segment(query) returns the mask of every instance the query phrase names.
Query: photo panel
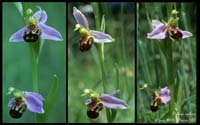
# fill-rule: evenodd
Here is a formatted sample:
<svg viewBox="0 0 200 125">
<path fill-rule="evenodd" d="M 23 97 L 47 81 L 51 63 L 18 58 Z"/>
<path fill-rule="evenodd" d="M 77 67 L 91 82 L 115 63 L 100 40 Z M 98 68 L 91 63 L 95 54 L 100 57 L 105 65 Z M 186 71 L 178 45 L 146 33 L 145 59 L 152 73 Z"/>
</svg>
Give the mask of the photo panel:
<svg viewBox="0 0 200 125">
<path fill-rule="evenodd" d="M 157 2 L 151 3 L 147 3 L 138 3 L 137 6 L 137 79 L 137 122 L 140 123 L 195 123 L 196 121 L 196 59 L 196 22 L 196 13 L 197 7 L 196 3 L 169 3 L 161 3 Z"/>
<path fill-rule="evenodd" d="M 134 78 L 135 74 L 135 26 L 135 3 L 111 2 L 106 3 L 103 2 L 99 3 L 96 2 L 92 3 L 68 3 L 68 122 L 71 123 L 135 123 L 135 82 Z"/>
</svg>

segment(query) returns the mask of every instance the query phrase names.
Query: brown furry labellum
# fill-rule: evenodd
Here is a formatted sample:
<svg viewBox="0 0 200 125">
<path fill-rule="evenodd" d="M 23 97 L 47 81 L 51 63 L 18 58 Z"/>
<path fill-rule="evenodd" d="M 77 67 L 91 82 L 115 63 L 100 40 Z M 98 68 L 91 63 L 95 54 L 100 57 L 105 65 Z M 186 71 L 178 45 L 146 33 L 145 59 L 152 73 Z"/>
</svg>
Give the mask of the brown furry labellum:
<svg viewBox="0 0 200 125">
<path fill-rule="evenodd" d="M 94 38 L 91 36 L 85 36 L 87 37 L 82 37 L 82 39 L 80 41 L 80 50 L 83 51 L 88 51 L 91 47 L 94 41 Z"/>
<path fill-rule="evenodd" d="M 177 40 L 181 39 L 183 35 L 180 30 L 175 27 L 177 26 L 170 26 L 168 29 L 168 35 L 175 40 Z"/>
<path fill-rule="evenodd" d="M 90 102 L 92 103 L 88 104 L 87 116 L 92 119 L 96 119 L 99 115 L 99 110 L 100 112 L 103 108 L 103 103 L 101 102 Z"/>
<path fill-rule="evenodd" d="M 160 97 L 158 92 L 155 92 L 153 96 L 153 98 L 150 105 L 150 108 L 152 112 L 156 112 L 159 108 L 159 103 L 160 105 L 162 101 L 161 97 Z"/>
<path fill-rule="evenodd" d="M 21 117 L 22 117 L 22 116 L 25 111 L 27 107 L 26 103 L 24 101 L 23 102 L 21 98 L 15 98 L 15 103 L 13 103 L 10 109 L 9 113 L 12 118 L 16 118 L 17 119 Z"/>
<path fill-rule="evenodd" d="M 36 25 L 32 24 L 29 24 L 28 26 L 28 30 L 25 30 L 24 35 L 23 37 L 24 41 L 29 42 L 34 42 L 38 41 L 42 33 L 41 29 Z"/>
</svg>

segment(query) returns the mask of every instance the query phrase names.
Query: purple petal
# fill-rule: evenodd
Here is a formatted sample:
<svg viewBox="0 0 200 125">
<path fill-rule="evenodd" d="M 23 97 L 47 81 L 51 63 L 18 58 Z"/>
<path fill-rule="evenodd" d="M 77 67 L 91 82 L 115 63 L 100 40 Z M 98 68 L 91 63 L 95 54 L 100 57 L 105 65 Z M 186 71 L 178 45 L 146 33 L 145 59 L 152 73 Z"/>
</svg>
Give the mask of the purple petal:
<svg viewBox="0 0 200 125">
<path fill-rule="evenodd" d="M 25 94 L 33 95 L 38 99 L 41 101 L 45 100 L 44 99 L 40 94 L 32 92 L 25 92 Z"/>
<path fill-rule="evenodd" d="M 152 39 L 162 39 L 166 38 L 166 34 L 167 36 L 166 31 L 166 27 L 163 23 L 159 25 L 154 28 L 152 32 L 147 34 L 147 38 Z"/>
<path fill-rule="evenodd" d="M 169 96 L 170 92 L 170 91 L 167 86 L 165 87 L 160 90 L 161 96 Z"/>
<path fill-rule="evenodd" d="M 113 40 L 113 38 L 108 34 L 106 34 L 102 32 L 91 30 L 90 33 L 94 38 L 94 42 L 99 43 L 103 43 L 112 42 Z"/>
<path fill-rule="evenodd" d="M 87 29 L 89 28 L 87 19 L 82 12 L 75 7 L 73 7 L 73 14 L 77 23 L 80 24 Z"/>
<path fill-rule="evenodd" d="M 113 109 L 124 109 L 128 108 L 124 100 L 122 100 L 108 94 L 103 94 L 103 96 L 102 94 L 100 98 L 103 103 L 105 107 Z"/>
<path fill-rule="evenodd" d="M 162 96 L 160 97 L 162 101 L 162 103 L 167 104 L 170 100 L 170 96 Z"/>
<path fill-rule="evenodd" d="M 191 32 L 185 31 L 179 29 L 183 36 L 182 35 L 182 39 L 190 37 L 193 35 Z"/>
<path fill-rule="evenodd" d="M 167 35 L 166 31 L 162 32 L 161 32 L 157 34 L 152 35 L 148 33 L 147 36 L 147 38 L 152 39 L 165 39 Z"/>
<path fill-rule="evenodd" d="M 107 102 L 103 102 L 103 105 L 108 108 L 113 109 L 127 109 L 128 107 L 124 105 L 120 104 L 116 104 Z"/>
<path fill-rule="evenodd" d="M 15 101 L 15 97 L 14 97 L 10 99 L 8 105 L 10 107 L 14 104 L 16 100 Z"/>
<path fill-rule="evenodd" d="M 45 11 L 44 10 L 40 10 L 34 13 L 34 15 L 35 19 L 39 21 L 41 23 L 45 23 L 47 20 L 47 15 Z"/>
<path fill-rule="evenodd" d="M 158 20 L 152 20 L 152 22 L 153 28 L 154 28 L 160 25 L 163 25 L 163 23 Z"/>
<path fill-rule="evenodd" d="M 40 113 L 44 113 L 43 106 L 43 102 L 40 100 L 44 98 L 40 98 L 42 97 L 37 95 L 39 94 L 34 94 L 31 92 L 25 92 L 25 97 L 27 105 L 27 108 L 32 112 Z"/>
<path fill-rule="evenodd" d="M 26 26 L 22 28 L 16 32 L 9 38 L 9 42 L 23 42 L 24 41 L 23 37 L 24 35 L 24 31 L 29 29 L 26 27 L 28 26 Z"/>
<path fill-rule="evenodd" d="M 62 41 L 63 40 L 61 35 L 57 30 L 52 27 L 45 25 L 47 24 L 39 23 L 39 27 L 42 29 L 42 33 L 41 38 L 44 39 L 52 40 L 57 41 Z"/>
</svg>

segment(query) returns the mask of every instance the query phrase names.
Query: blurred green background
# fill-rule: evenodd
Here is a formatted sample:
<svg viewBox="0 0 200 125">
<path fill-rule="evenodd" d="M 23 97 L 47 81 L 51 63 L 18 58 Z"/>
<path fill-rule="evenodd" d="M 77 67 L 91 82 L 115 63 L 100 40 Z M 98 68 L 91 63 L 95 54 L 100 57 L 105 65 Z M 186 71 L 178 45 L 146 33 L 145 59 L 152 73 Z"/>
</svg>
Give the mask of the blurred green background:
<svg viewBox="0 0 200 125">
<path fill-rule="evenodd" d="M 48 13 L 48 19 L 46 24 L 53 27 L 58 30 L 61 34 L 64 40 L 59 42 L 45 40 L 44 47 L 41 54 L 38 67 L 39 81 L 39 91 L 41 95 L 45 98 L 46 97 L 51 86 L 53 81 L 53 75 L 56 74 L 59 78 L 59 83 L 57 97 L 54 103 L 52 108 L 49 113 L 47 120 L 47 122 L 66 122 L 66 3 L 64 2 L 55 3 L 45 2 L 46 3 L 38 2 L 30 2 L 26 4 L 27 8 L 31 8 L 34 12 L 39 9 L 35 6 L 39 6 Z M 9 112 L 10 108 L 7 106 L 9 99 L 13 96 L 9 95 L 6 95 L 10 86 L 14 87 L 21 90 L 29 91 L 33 91 L 32 78 L 32 74 L 31 72 L 32 68 L 30 60 L 30 52 L 29 48 L 28 43 L 24 42 L 16 43 L 12 43 L 8 42 L 11 35 L 24 26 L 22 18 L 13 3 L 8 3 L 4 2 L 3 5 L 3 66 L 3 93 L 2 91 L 3 103 L 2 107 L 3 109 L 3 122 L 35 122 L 35 114 L 27 110 L 20 119 L 14 119 L 9 116 Z"/>
<path fill-rule="evenodd" d="M 196 16 L 196 3 L 154 3 L 143 3 L 137 4 L 137 55 L 137 92 L 138 96 L 137 101 L 137 121 L 141 123 L 148 122 L 154 123 L 163 122 L 196 122 Z M 154 19 L 167 22 L 170 14 L 174 7 L 179 12 L 177 16 L 179 17 L 178 26 L 180 29 L 185 30 L 190 32 L 194 35 L 188 38 L 177 41 L 172 43 L 173 49 L 173 55 L 174 65 L 173 63 L 174 71 L 174 77 L 176 77 L 178 70 L 180 73 L 180 84 L 178 84 L 177 79 L 173 86 L 175 91 L 171 91 L 174 95 L 173 100 L 179 100 L 177 104 L 173 105 L 173 111 L 177 114 L 183 114 L 183 116 L 179 119 L 174 120 L 174 117 L 170 117 L 168 114 L 169 104 L 165 106 L 159 106 L 159 110 L 155 113 L 151 112 L 150 108 L 150 104 L 153 97 L 153 92 L 160 87 L 162 88 L 169 85 L 168 73 L 167 64 L 168 61 L 166 57 L 166 53 L 169 48 L 163 44 L 165 40 L 153 40 L 147 39 L 147 33 L 150 33 L 152 30 L 151 20 Z M 146 82 L 148 84 L 148 88 L 141 90 L 141 89 Z M 181 112 L 177 112 L 179 108 Z"/>
<path fill-rule="evenodd" d="M 112 2 L 110 3 L 96 3 L 97 6 L 99 6 L 98 11 L 99 9 L 100 22 L 103 15 L 105 15 L 105 32 L 111 35 L 115 40 L 115 42 L 104 44 L 105 68 L 107 83 L 106 82 L 107 93 L 111 93 L 116 90 L 117 86 L 117 82 L 119 79 L 119 85 L 120 93 L 118 97 L 126 101 L 129 107 L 127 110 L 117 110 L 117 116 L 114 122 L 133 123 L 135 116 L 134 108 L 135 104 L 134 77 L 134 72 L 135 60 L 134 56 L 135 50 L 135 3 L 116 3 Z M 93 10 L 91 3 L 69 3 L 68 6 L 68 71 L 68 122 L 72 123 L 79 122 L 85 123 L 88 122 L 107 122 L 106 116 L 105 109 L 100 112 L 100 115 L 97 119 L 93 121 L 88 118 L 86 113 L 87 111 L 87 107 L 84 103 L 86 98 L 80 96 L 85 88 L 92 89 L 99 93 L 103 93 L 101 70 L 97 52 L 95 45 L 87 52 L 81 52 L 79 49 L 79 39 L 81 38 L 79 32 L 74 32 L 76 22 L 73 16 L 73 8 L 74 6 L 80 10 L 87 17 L 89 24 L 90 29 L 96 30 L 96 27 Z M 119 77 L 116 77 L 118 73 Z"/>
</svg>

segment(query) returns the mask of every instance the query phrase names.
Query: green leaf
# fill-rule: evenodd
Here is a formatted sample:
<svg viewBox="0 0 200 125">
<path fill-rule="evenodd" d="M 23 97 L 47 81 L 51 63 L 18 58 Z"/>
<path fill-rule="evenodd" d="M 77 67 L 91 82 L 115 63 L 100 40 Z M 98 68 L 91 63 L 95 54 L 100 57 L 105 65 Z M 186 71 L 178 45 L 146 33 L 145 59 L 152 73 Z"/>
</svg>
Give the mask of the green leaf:
<svg viewBox="0 0 200 125">
<path fill-rule="evenodd" d="M 36 61 L 38 65 L 40 55 L 43 48 L 44 43 L 44 39 L 40 39 L 39 43 L 39 47 L 37 51 L 38 51 Z"/>
<path fill-rule="evenodd" d="M 36 118 L 37 118 L 37 122 L 45 122 L 47 117 L 48 117 L 49 110 L 53 108 L 52 107 L 55 101 L 57 93 L 58 87 L 58 79 L 57 75 L 54 75 L 54 78 L 52 86 L 47 97 L 44 101 L 44 112 L 45 110 L 44 114 L 38 114 Z"/>
<path fill-rule="evenodd" d="M 117 114 L 117 110 L 112 109 L 111 111 L 112 115 L 111 113 L 112 117 L 112 123 L 115 119 Z"/>
<path fill-rule="evenodd" d="M 117 63 L 115 63 L 116 76 L 116 82 L 117 86 L 116 84 L 116 90 L 120 89 L 119 80 L 119 68 Z"/>
<path fill-rule="evenodd" d="M 101 23 L 101 31 L 104 32 L 105 32 L 105 15 L 103 15 Z"/>
<path fill-rule="evenodd" d="M 175 89 L 175 93 L 177 93 L 177 96 L 175 96 L 177 105 L 178 106 L 177 109 L 178 107 L 177 111 L 179 112 L 181 109 L 181 104 L 183 100 L 182 101 L 183 89 L 183 84 L 181 78 L 180 72 L 178 70 L 176 81 L 176 87 L 174 87 L 178 89 Z"/>
<path fill-rule="evenodd" d="M 24 16 L 23 11 L 23 7 L 21 2 L 14 2 L 14 4 L 18 10 L 21 16 L 23 17 Z"/>
<path fill-rule="evenodd" d="M 159 49 L 160 54 L 161 60 L 160 58 L 162 66 L 164 70 L 162 71 L 165 73 L 163 73 L 165 77 L 163 78 L 168 78 L 168 72 L 167 65 L 167 61 L 165 56 L 160 48 Z M 167 79 L 164 80 L 167 81 Z"/>
<path fill-rule="evenodd" d="M 119 70 L 118 65 L 119 64 L 115 63 L 116 77 L 116 81 L 117 85 L 116 86 L 116 90 L 119 90 Z M 112 123 L 115 119 L 117 114 L 117 110 L 113 110 L 112 108 L 111 112 L 111 116 L 112 120 L 111 119 Z"/>
</svg>

